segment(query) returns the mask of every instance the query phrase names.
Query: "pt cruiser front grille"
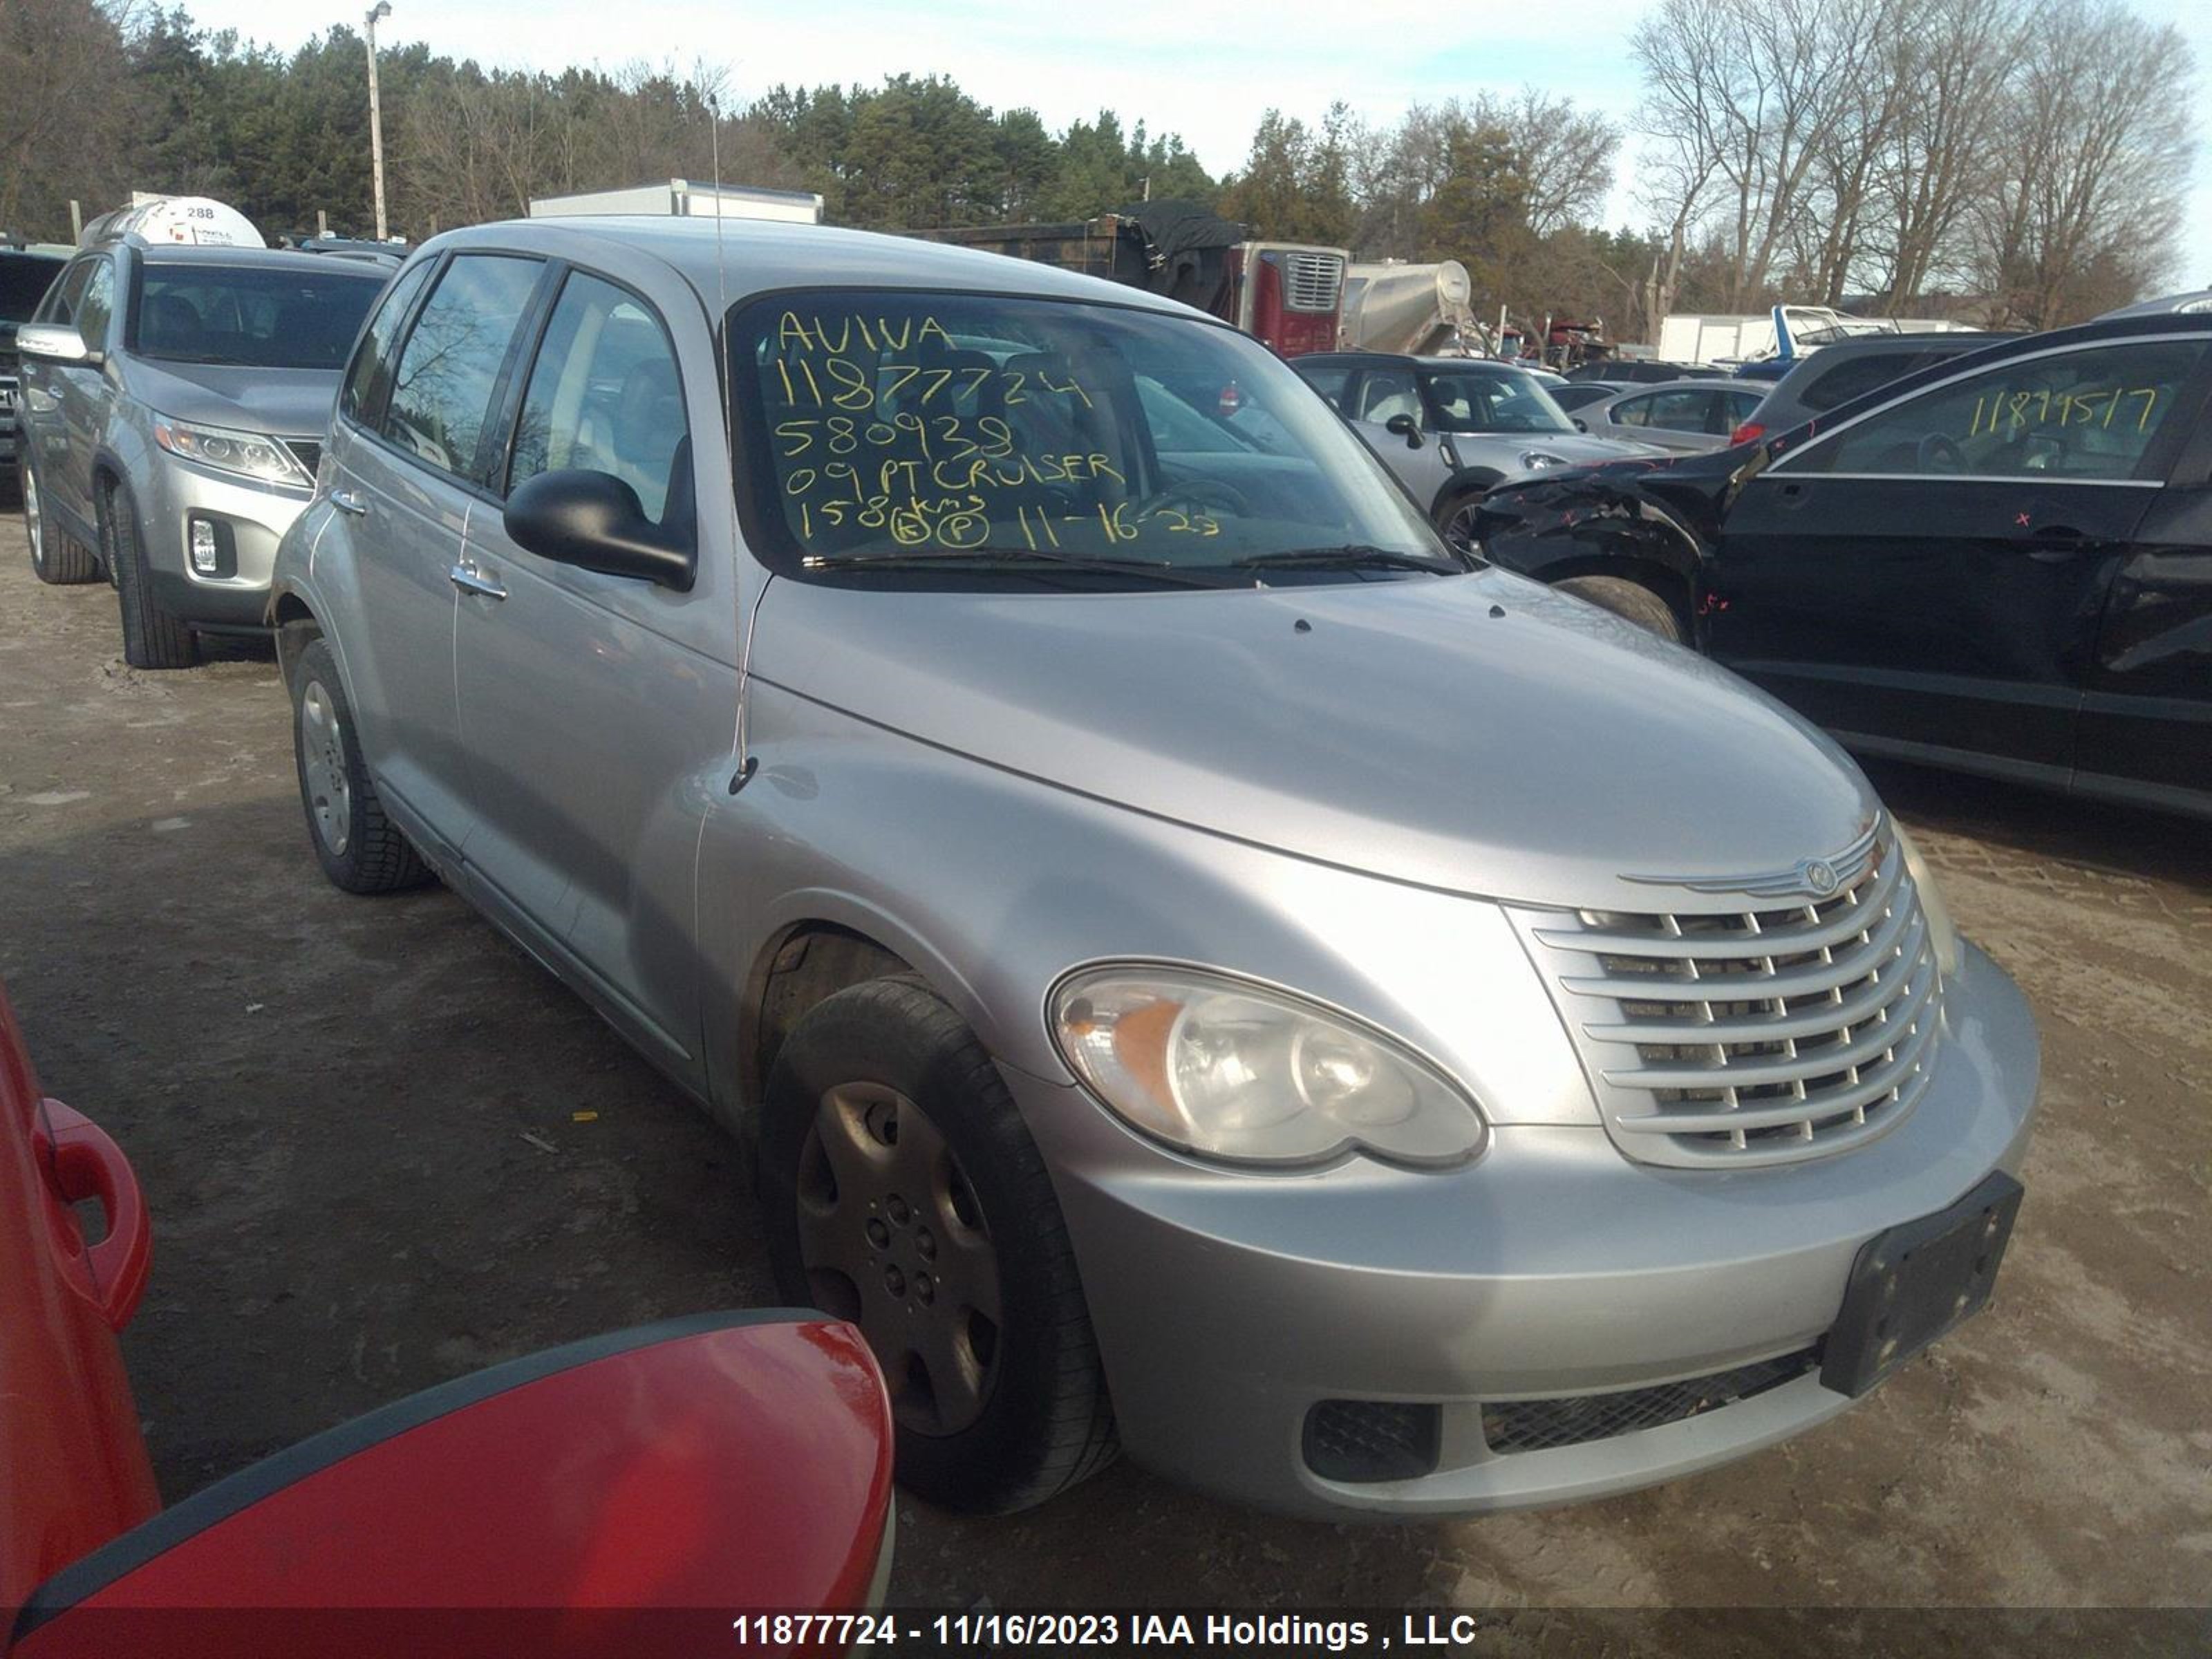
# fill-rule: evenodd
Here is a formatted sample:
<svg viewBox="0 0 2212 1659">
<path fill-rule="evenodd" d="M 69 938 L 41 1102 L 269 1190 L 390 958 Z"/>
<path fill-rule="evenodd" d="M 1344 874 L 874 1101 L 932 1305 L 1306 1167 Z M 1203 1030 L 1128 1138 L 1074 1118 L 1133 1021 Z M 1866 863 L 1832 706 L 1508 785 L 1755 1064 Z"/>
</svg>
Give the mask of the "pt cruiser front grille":
<svg viewBox="0 0 2212 1659">
<path fill-rule="evenodd" d="M 1746 1166 L 1819 1157 L 1870 1140 L 1905 1118 L 1927 1086 L 1940 1020 L 1941 986 L 1925 919 L 1895 837 L 1884 825 L 1860 867 L 1829 896 L 1771 908 L 1708 913 L 1526 912 L 1522 917 L 1618 1145 L 1638 1160 L 1678 1166 Z"/>
</svg>

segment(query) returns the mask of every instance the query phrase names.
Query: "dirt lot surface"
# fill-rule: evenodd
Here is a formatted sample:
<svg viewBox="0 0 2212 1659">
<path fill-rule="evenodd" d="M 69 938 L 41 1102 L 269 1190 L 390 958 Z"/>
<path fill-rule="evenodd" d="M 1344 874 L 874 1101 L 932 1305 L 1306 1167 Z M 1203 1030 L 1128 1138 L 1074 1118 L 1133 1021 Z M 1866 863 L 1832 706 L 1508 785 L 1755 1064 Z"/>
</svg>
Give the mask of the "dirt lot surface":
<svg viewBox="0 0 2212 1659">
<path fill-rule="evenodd" d="M 156 1218 L 155 1279 L 125 1347 L 164 1492 L 173 1499 L 278 1447 L 416 1389 L 520 1352 L 666 1315 L 773 1299 L 757 1218 L 732 1146 L 580 1005 L 443 890 L 364 901 L 330 889 L 309 852 L 295 793 L 286 702 L 272 656 L 248 646 L 187 673 L 142 675 L 122 665 L 112 593 L 37 586 L 14 516 L 0 520 L 0 963 L 48 1090 L 100 1119 L 134 1159 Z M 904 1498 L 895 1600 L 932 1604 L 1411 1604 L 1434 1607 L 2203 1605 L 2212 1590 L 2212 831 L 1925 774 L 1884 771 L 1876 780 L 1923 841 L 1961 925 L 2024 984 L 2045 1031 L 2044 1109 L 2014 1245 L 1993 1309 L 1835 1424 L 1746 1462 L 1641 1494 L 1565 1510 L 1397 1528 L 1320 1526 L 1238 1511 L 1126 1464 L 1043 1510 L 1000 1522 L 957 1520 Z M 1510 1646 L 1552 1650 L 1540 1625 L 1505 1611 L 1493 1627 Z M 1709 1621 L 1679 1646 L 1737 1652 Z"/>
</svg>

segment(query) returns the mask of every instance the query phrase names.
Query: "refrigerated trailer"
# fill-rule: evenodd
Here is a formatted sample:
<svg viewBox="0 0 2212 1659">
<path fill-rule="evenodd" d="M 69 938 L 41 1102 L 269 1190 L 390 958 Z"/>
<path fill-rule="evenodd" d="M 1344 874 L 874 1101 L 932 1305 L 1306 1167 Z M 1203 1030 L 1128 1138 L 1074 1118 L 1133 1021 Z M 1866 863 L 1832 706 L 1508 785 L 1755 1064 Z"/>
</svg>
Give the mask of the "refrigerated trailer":
<svg viewBox="0 0 2212 1659">
<path fill-rule="evenodd" d="M 1093 275 L 1176 298 L 1233 324 L 1285 357 L 1337 349 L 1349 255 L 1346 249 L 1247 239 L 1244 227 L 1181 204 L 1156 203 L 1079 222 L 915 229 L 901 233 L 921 239 L 977 248 Z"/>
</svg>

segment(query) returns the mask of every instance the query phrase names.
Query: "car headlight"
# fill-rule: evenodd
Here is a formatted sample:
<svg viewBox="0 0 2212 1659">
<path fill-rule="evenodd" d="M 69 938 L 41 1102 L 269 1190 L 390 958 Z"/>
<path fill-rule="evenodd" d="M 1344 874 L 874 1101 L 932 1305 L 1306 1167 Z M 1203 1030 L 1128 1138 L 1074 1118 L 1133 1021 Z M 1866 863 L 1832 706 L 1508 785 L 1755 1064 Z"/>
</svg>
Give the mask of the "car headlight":
<svg viewBox="0 0 2212 1659">
<path fill-rule="evenodd" d="M 1378 1031 L 1294 995 L 1224 975 L 1188 969 L 1124 965 L 1079 971 L 1055 988 L 1049 1011 L 1055 1040 L 1072 1069 L 1108 1107 L 1135 1127 L 1200 1157 L 1242 1164 L 1298 1165 L 1326 1162 L 1353 1150 L 1393 1162 L 1432 1166 L 1462 1163 L 1480 1149 L 1486 1128 L 1475 1104 L 1425 1060 Z"/>
<path fill-rule="evenodd" d="M 312 488 L 314 481 L 283 443 L 270 436 L 155 416 L 152 428 L 156 443 L 164 449 L 208 467 L 268 483 Z"/>
<path fill-rule="evenodd" d="M 1956 975 L 1960 963 L 1960 938 L 1936 883 L 1933 871 L 1902 824 L 1892 820 L 1892 828 L 1906 862 L 1907 871 L 1918 894 L 1941 972 L 1948 978 Z"/>
<path fill-rule="evenodd" d="M 1522 453 L 1519 458 L 1522 468 L 1525 471 L 1540 471 L 1566 465 L 1563 458 L 1542 451 L 1529 451 Z"/>
</svg>

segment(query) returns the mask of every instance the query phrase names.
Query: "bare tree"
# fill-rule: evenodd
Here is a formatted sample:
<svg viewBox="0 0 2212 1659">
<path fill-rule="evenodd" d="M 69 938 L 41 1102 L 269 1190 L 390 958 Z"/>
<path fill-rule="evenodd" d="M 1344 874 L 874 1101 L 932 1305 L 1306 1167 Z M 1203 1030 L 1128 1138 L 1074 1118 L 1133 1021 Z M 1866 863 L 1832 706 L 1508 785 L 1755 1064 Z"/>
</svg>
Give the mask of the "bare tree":
<svg viewBox="0 0 2212 1659">
<path fill-rule="evenodd" d="M 0 6 L 0 228 L 33 228 L 54 235 L 64 228 L 66 197 L 114 191 L 120 151 L 110 123 L 87 118 L 87 113 L 124 106 L 128 70 L 123 47 L 141 9 L 137 0 L 5 0 Z"/>
<path fill-rule="evenodd" d="M 1975 225 L 1979 278 L 1997 303 L 1997 320 L 2047 328 L 2133 297 L 2166 272 L 2173 261 L 2194 142 L 2191 55 L 2176 27 L 2149 25 L 2112 0 L 2048 0 L 2029 19 L 2021 59 L 1994 137 L 1995 160 Z"/>
<path fill-rule="evenodd" d="M 1710 225 L 1720 233 L 1732 261 L 1727 302 L 1737 306 L 1760 294 L 1819 203 L 1815 173 L 1863 102 L 1858 88 L 1875 50 L 1875 37 L 1862 27 L 1863 12 L 1844 0 L 1663 0 L 1634 30 L 1631 46 L 1646 78 L 1646 96 L 1638 122 L 1654 143 L 1662 171 L 1680 180 L 1701 180 L 1710 192 L 1683 209 L 1685 229 Z"/>
</svg>

